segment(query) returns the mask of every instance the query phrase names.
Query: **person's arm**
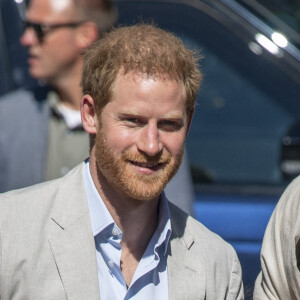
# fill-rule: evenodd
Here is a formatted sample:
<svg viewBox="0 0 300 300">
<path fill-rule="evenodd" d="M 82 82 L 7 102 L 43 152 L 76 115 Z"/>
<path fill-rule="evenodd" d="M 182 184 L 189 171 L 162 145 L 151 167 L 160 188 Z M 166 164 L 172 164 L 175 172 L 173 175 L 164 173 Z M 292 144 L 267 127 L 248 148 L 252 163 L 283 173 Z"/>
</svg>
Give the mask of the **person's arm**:
<svg viewBox="0 0 300 300">
<path fill-rule="evenodd" d="M 237 252 L 233 251 L 232 258 L 232 265 L 230 279 L 228 291 L 228 293 L 226 297 L 226 300 L 243 300 L 244 298 L 244 292 L 242 278 L 242 273 L 241 266 L 236 253 Z"/>
<path fill-rule="evenodd" d="M 1 300 L 2 296 L 1 297 L 2 293 L 2 250 L 1 235 L 1 231 L 0 234 L 0 300 Z"/>
<path fill-rule="evenodd" d="M 270 299 L 271 300 L 278 299 L 283 300 L 296 299 L 300 299 L 300 274 L 297 265 L 298 258 L 296 254 L 297 250 L 297 245 L 300 235 L 300 178 L 297 178 L 286 190 L 279 201 L 271 217 L 265 233 L 261 253 L 261 271 L 256 280 L 253 299 L 258 300 Z"/>
</svg>

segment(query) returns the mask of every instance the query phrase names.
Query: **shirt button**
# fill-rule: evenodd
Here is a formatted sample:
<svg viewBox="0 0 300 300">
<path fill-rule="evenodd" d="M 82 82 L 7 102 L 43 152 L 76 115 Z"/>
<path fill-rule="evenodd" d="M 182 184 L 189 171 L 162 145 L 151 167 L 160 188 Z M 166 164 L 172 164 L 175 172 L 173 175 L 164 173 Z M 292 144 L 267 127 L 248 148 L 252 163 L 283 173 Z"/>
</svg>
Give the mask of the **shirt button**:
<svg viewBox="0 0 300 300">
<path fill-rule="evenodd" d="M 113 261 L 109 260 L 108 263 L 108 265 L 112 268 L 114 265 Z"/>
<path fill-rule="evenodd" d="M 112 235 L 116 237 L 117 235 L 118 237 L 118 230 L 115 228 L 113 228 L 112 233 Z"/>
</svg>

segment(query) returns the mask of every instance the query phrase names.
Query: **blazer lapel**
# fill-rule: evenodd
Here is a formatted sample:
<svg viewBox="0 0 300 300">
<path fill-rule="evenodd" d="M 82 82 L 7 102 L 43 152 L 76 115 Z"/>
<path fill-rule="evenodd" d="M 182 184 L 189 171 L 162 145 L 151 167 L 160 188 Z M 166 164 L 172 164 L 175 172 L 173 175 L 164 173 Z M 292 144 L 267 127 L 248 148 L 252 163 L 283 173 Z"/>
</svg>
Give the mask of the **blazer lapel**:
<svg viewBox="0 0 300 300">
<path fill-rule="evenodd" d="M 200 257 L 193 250 L 194 239 L 193 237 L 186 228 L 187 217 L 183 218 L 180 216 L 170 207 L 170 213 L 172 228 L 172 233 L 169 245 L 168 252 L 167 266 L 168 268 L 169 294 L 170 300 L 195 299 L 205 299 L 206 282 L 205 261 L 204 257 Z"/>
<path fill-rule="evenodd" d="M 66 293 L 67 299 L 72 300 L 79 300 L 84 299 L 99 300 L 100 298 L 96 257 L 96 253 L 94 239 L 92 232 L 90 218 L 84 185 L 83 172 L 83 164 L 82 164 L 65 177 L 57 194 L 52 221 L 53 230 L 49 239 L 50 246 Z"/>
</svg>

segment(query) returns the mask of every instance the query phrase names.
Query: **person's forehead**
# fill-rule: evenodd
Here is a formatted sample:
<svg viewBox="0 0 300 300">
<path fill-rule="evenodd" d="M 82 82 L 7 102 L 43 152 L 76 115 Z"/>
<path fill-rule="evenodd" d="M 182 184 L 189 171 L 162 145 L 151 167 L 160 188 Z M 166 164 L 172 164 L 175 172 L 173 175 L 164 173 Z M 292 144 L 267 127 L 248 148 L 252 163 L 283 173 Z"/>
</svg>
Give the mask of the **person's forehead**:
<svg viewBox="0 0 300 300">
<path fill-rule="evenodd" d="M 170 96 L 172 99 L 171 103 L 184 104 L 184 88 L 183 84 L 181 80 L 175 80 L 170 78 L 166 75 L 162 75 L 150 76 L 144 73 L 138 72 L 129 72 L 125 74 L 121 72 L 117 76 L 112 91 L 111 100 L 117 99 L 119 100 L 126 100 L 127 103 L 129 99 L 151 99 L 153 100 L 157 98 L 161 104 L 166 101 L 170 104 Z"/>
<path fill-rule="evenodd" d="M 71 0 L 50 0 L 50 5 L 53 11 L 57 13 L 59 13 L 63 12 L 67 9 L 73 5 L 73 1 Z"/>
<path fill-rule="evenodd" d="M 28 9 L 26 13 L 26 17 L 32 21 L 41 22 L 61 21 L 68 20 L 74 16 L 75 12 L 75 8 L 73 0 L 31 0 Z"/>
<path fill-rule="evenodd" d="M 161 74 L 159 73 L 155 75 L 151 75 L 144 73 L 140 71 L 129 70 L 128 72 L 124 73 L 124 69 L 121 68 L 119 72 L 117 74 L 114 82 L 112 86 L 112 92 L 114 92 L 116 88 L 116 86 L 124 85 L 128 85 L 133 82 L 136 84 L 138 84 L 142 82 L 145 83 L 156 82 L 154 81 L 162 82 L 166 85 L 170 84 L 175 85 L 179 85 L 177 86 L 181 88 L 182 94 L 183 96 L 184 94 L 184 85 L 182 81 L 182 80 L 172 78 L 172 76 L 167 74 Z"/>
<path fill-rule="evenodd" d="M 115 79 L 115 83 L 119 81 L 132 81 L 137 83 L 145 80 L 148 81 L 160 81 L 169 82 L 182 84 L 182 81 L 178 79 L 175 79 L 175 76 L 171 76 L 170 74 L 164 73 L 149 74 L 138 70 L 129 70 L 125 71 L 123 67 L 121 67 L 119 71 L 117 73 Z"/>
</svg>

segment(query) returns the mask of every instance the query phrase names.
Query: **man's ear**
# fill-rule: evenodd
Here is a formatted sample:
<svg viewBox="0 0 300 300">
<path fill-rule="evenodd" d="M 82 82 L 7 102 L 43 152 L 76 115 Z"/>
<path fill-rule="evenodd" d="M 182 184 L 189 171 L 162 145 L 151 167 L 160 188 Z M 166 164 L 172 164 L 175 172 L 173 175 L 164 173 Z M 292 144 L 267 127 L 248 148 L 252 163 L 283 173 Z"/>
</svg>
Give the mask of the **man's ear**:
<svg viewBox="0 0 300 300">
<path fill-rule="evenodd" d="M 90 46 L 91 44 L 97 40 L 99 32 L 98 33 L 98 29 L 96 23 L 89 21 L 84 23 L 78 27 L 78 33 L 77 38 L 79 47 L 83 50 Z"/>
<path fill-rule="evenodd" d="M 193 107 L 188 115 L 188 122 L 187 126 L 186 135 L 187 136 L 190 129 L 191 123 L 192 123 L 192 119 L 194 114 L 195 108 Z"/>
<path fill-rule="evenodd" d="M 84 95 L 81 101 L 81 114 L 82 124 L 85 131 L 90 134 L 95 134 L 97 133 L 98 121 L 96 112 L 95 108 L 94 99 L 89 95 Z"/>
</svg>

